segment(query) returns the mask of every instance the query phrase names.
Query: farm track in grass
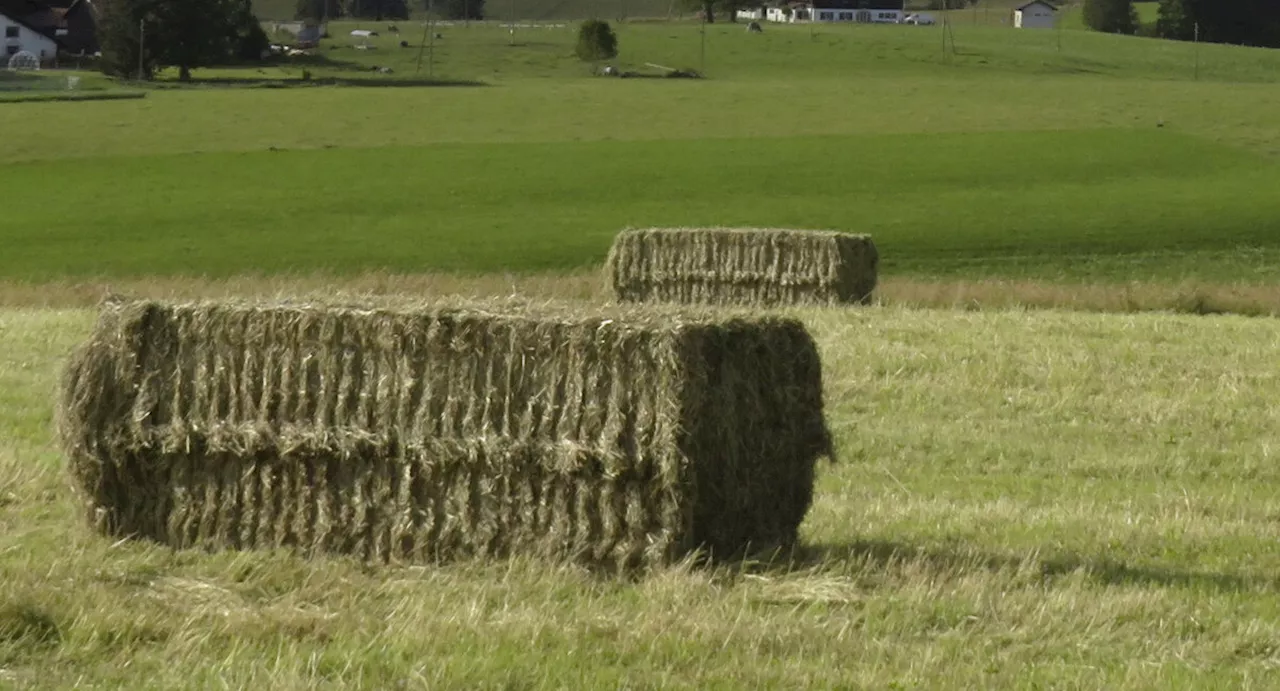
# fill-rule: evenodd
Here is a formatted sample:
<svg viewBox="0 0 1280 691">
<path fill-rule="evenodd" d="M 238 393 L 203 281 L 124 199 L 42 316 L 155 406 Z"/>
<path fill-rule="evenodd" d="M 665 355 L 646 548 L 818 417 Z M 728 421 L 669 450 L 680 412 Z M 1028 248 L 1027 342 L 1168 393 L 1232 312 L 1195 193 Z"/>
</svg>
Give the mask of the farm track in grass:
<svg viewBox="0 0 1280 691">
<path fill-rule="evenodd" d="M 596 580 L 576 570 L 524 562 L 372 570 L 339 558 L 306 562 L 283 553 L 171 552 L 137 543 L 111 544 L 83 528 L 50 435 L 52 388 L 67 351 L 90 331 L 93 314 L 84 310 L 0 310 L 0 583 L 0 685 L 61 689 L 75 682 L 129 688 L 197 687 L 214 684 L 280 688 L 466 687 L 513 684 L 534 688 L 648 686 L 669 688 L 832 687 L 1024 688 L 1029 685 L 1100 688 L 1264 688 L 1280 661 L 1279 503 L 1274 492 L 1275 353 L 1280 343 L 1274 321 L 1235 318 L 867 309 L 799 312 L 814 333 L 823 357 L 828 416 L 840 450 L 840 462 L 821 467 L 816 503 L 803 529 L 805 546 L 791 561 L 707 570 L 675 568 L 635 584 Z"/>
</svg>

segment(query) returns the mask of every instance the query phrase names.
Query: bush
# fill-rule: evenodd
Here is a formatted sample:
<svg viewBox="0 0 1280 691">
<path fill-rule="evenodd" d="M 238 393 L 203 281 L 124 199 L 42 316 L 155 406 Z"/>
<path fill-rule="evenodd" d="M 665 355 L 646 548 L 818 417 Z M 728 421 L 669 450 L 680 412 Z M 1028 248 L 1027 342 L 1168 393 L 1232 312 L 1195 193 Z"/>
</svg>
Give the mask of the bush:
<svg viewBox="0 0 1280 691">
<path fill-rule="evenodd" d="M 575 54 L 583 61 L 595 61 L 613 58 L 617 56 L 617 38 L 615 33 L 607 22 L 599 20 L 587 20 L 580 26 Z"/>
<path fill-rule="evenodd" d="M 1085 0 L 1083 8 L 1083 16 L 1085 24 L 1090 28 L 1098 32 L 1125 34 L 1134 34 L 1139 25 L 1137 13 L 1132 0 Z"/>
<path fill-rule="evenodd" d="M 445 19 L 454 20 L 483 20 L 485 15 L 484 10 L 484 0 L 436 0 L 434 4 L 435 13 L 441 13 Z"/>
</svg>

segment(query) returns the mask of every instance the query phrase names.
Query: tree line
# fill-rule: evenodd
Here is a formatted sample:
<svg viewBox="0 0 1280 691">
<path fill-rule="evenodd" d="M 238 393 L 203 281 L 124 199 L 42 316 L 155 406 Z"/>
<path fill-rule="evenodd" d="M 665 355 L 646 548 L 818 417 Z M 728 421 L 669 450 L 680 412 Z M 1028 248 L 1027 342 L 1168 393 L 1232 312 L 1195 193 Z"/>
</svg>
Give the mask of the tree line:
<svg viewBox="0 0 1280 691">
<path fill-rule="evenodd" d="M 1153 28 L 1153 35 L 1163 38 L 1178 40 L 1199 40 L 1220 43 L 1273 47 L 1280 47 L 1280 0 L 1160 0 L 1157 21 Z M 1112 33 L 1135 34 L 1141 29 L 1133 0 L 1085 0 L 1083 11 L 1085 24 L 1095 30 Z"/>
<path fill-rule="evenodd" d="M 296 19 L 326 19 L 355 18 L 380 20 L 389 19 L 409 19 L 411 6 L 407 0 L 298 0 L 295 12 Z M 424 11 L 429 11 L 448 19 L 468 19 L 479 20 L 484 18 L 484 0 L 417 0 Z"/>
</svg>

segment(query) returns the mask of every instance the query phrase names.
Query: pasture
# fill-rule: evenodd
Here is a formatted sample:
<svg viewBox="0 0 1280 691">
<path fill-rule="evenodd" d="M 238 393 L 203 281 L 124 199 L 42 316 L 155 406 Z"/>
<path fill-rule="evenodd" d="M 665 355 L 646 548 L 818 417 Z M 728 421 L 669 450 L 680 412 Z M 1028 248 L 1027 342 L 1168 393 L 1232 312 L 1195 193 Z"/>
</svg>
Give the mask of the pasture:
<svg viewBox="0 0 1280 691">
<path fill-rule="evenodd" d="M 1028 688 L 1267 688 L 1280 666 L 1280 520 L 1274 438 L 1279 330 L 1274 319 L 1183 312 L 1280 313 L 1280 126 L 1274 117 L 1280 53 L 1202 45 L 1199 79 L 1192 79 L 1193 46 L 1067 31 L 1038 33 L 956 25 L 957 51 L 943 55 L 937 30 L 915 27 L 772 27 L 754 36 L 733 25 L 708 27 L 706 80 L 598 79 L 571 57 L 571 28 L 517 31 L 479 24 L 444 29 L 432 76 L 483 86 L 412 87 L 416 52 L 392 39 L 368 52 L 339 37 L 305 66 L 321 76 L 360 75 L 388 63 L 403 86 L 347 88 L 297 84 L 303 64 L 197 72 L 197 77 L 280 81 L 289 88 L 162 85 L 136 101 L 0 104 L 0 132 L 39 132 L 0 142 L 0 687 L 539 688 Z M 69 350 L 91 332 L 94 304 L 107 289 L 157 297 L 467 293 L 600 301 L 608 243 L 621 227 L 720 225 L 845 229 L 872 234 L 883 258 L 878 305 L 859 309 L 793 311 L 811 330 L 822 358 L 826 409 L 839 460 L 819 468 L 815 499 L 794 554 L 709 568 L 687 565 L 629 582 L 530 561 L 380 568 L 333 556 L 309 561 L 285 552 L 203 553 L 102 539 L 85 527 L 51 432 L 53 392 Z M 700 66 L 697 25 L 621 24 L 619 66 Z"/>
</svg>

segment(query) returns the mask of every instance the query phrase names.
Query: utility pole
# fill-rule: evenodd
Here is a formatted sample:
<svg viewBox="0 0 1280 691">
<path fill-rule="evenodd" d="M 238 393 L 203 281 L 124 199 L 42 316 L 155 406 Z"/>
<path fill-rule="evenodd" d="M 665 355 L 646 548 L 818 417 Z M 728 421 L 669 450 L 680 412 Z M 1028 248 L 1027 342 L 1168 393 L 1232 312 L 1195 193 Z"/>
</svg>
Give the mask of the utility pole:
<svg viewBox="0 0 1280 691">
<path fill-rule="evenodd" d="M 1199 71 L 1199 41 L 1200 29 L 1199 24 L 1197 21 L 1194 26 L 1194 58 L 1195 62 L 1194 73 L 1194 80 L 1198 81 Z"/>
<path fill-rule="evenodd" d="M 140 28 L 139 49 L 138 80 L 141 81 L 144 79 L 145 51 L 145 20 L 140 20 L 139 24 Z"/>
<path fill-rule="evenodd" d="M 509 37 L 509 45 L 514 47 L 515 19 L 515 0 L 511 0 L 509 18 L 510 16 Z"/>
<path fill-rule="evenodd" d="M 434 79 L 434 44 L 435 36 L 434 25 L 433 4 L 432 0 L 429 0 L 428 20 L 427 24 L 430 37 L 430 43 L 428 59 L 429 75 L 429 79 Z"/>
<path fill-rule="evenodd" d="M 700 63 L 699 72 L 705 76 L 706 38 L 706 15 L 704 10 L 703 20 L 700 26 L 701 39 L 700 44 Z"/>
<path fill-rule="evenodd" d="M 424 23 L 424 31 L 422 39 L 420 42 L 420 49 L 417 58 L 415 72 L 415 78 L 420 73 L 423 51 L 427 43 L 430 26 L 430 21 Z"/>
<path fill-rule="evenodd" d="M 947 48 L 947 29 L 949 18 L 948 16 L 944 14 L 941 25 L 942 29 L 942 52 L 944 59 L 948 59 Z"/>
</svg>

